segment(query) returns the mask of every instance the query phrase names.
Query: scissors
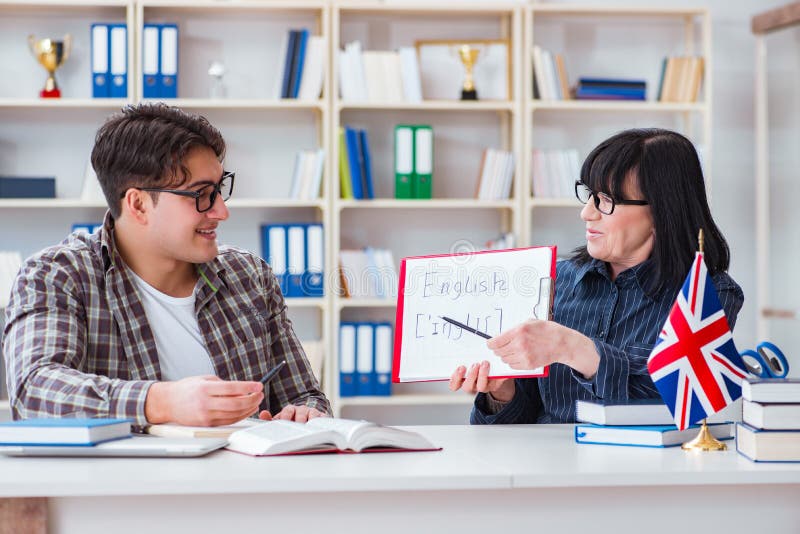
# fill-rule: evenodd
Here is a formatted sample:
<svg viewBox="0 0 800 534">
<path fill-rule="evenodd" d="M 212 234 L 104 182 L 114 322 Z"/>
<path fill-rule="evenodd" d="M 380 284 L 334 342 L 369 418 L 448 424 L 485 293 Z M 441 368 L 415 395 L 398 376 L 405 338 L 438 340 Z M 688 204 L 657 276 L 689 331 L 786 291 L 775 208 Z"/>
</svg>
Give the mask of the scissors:
<svg viewBox="0 0 800 534">
<path fill-rule="evenodd" d="M 763 341 L 757 345 L 756 350 L 746 350 L 741 353 L 742 358 L 746 368 L 753 375 L 763 378 L 782 378 L 786 377 L 789 371 L 789 366 L 787 360 L 781 350 L 771 342 Z"/>
</svg>

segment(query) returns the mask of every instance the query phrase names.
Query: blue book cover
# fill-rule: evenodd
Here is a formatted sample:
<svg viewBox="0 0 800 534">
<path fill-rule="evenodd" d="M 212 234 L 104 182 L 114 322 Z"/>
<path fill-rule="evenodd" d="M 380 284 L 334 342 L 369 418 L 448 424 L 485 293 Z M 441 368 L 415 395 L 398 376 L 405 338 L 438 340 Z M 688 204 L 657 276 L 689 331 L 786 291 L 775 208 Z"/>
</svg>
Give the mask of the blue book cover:
<svg viewBox="0 0 800 534">
<path fill-rule="evenodd" d="M 291 98 L 292 85 L 293 65 L 295 63 L 300 32 L 296 30 L 290 30 L 289 35 L 285 58 L 281 94 L 281 98 Z"/>
<path fill-rule="evenodd" d="M 364 194 L 363 181 L 361 171 L 362 167 L 359 160 L 359 149 L 358 134 L 356 130 L 346 125 L 345 130 L 345 143 L 351 177 L 351 184 L 354 199 L 361 200 L 365 198 Z"/>
<path fill-rule="evenodd" d="M 365 198 L 370 199 L 375 199 L 372 174 L 371 158 L 368 140 L 368 136 L 366 130 L 359 130 L 360 148 L 361 157 L 359 161 L 363 164 L 362 169 L 362 175 L 364 184 Z"/>
<path fill-rule="evenodd" d="M 649 447 L 670 447 L 680 445 L 696 437 L 700 427 L 695 425 L 681 431 L 674 425 L 654 425 L 620 426 L 585 424 L 577 424 L 575 428 L 575 439 L 576 443 Z M 727 422 L 707 425 L 712 435 L 719 440 L 733 439 L 733 423 Z"/>
<path fill-rule="evenodd" d="M 42 418 L 40 419 L 29 419 L 11 422 L 0 423 L 0 445 L 24 445 L 28 446 L 45 445 L 58 445 L 89 446 L 114 439 L 129 437 L 131 421 L 127 419 L 111 418 Z"/>
<path fill-rule="evenodd" d="M 625 86 L 646 87 L 646 81 L 642 80 L 615 79 L 611 78 L 599 78 L 583 77 L 579 79 L 579 85 L 589 84 L 590 85 L 606 85 Z"/>
<path fill-rule="evenodd" d="M 309 29 L 303 29 L 299 31 L 297 39 L 297 52 L 292 66 L 293 70 L 292 75 L 292 85 L 290 94 L 291 98 L 297 98 L 303 74 L 307 44 L 309 36 Z"/>
</svg>

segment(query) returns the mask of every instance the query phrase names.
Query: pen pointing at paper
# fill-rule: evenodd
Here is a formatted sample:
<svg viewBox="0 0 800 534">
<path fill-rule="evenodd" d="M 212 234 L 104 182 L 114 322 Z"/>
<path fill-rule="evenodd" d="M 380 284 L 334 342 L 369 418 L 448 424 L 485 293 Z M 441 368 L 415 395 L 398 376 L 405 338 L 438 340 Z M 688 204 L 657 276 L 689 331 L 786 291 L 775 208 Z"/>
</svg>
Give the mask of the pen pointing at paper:
<svg viewBox="0 0 800 534">
<path fill-rule="evenodd" d="M 491 339 L 491 336 L 485 333 L 453 319 L 445 316 L 438 316 L 443 320 L 470 333 L 474 334 L 488 340 Z"/>
</svg>

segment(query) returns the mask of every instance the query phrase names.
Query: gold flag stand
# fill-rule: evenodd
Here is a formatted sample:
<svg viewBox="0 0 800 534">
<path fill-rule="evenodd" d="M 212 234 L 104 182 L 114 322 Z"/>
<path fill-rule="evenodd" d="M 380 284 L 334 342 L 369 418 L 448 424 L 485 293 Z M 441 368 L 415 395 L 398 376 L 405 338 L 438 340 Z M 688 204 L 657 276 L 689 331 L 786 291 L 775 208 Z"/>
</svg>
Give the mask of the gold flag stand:
<svg viewBox="0 0 800 534">
<path fill-rule="evenodd" d="M 694 439 L 682 444 L 681 449 L 688 451 L 726 451 L 728 446 L 715 438 L 710 432 L 706 423 L 706 419 L 703 419 L 701 428 L 698 434 Z M 702 253 L 704 243 L 703 232 L 700 228 L 698 236 L 699 251 Z"/>
</svg>

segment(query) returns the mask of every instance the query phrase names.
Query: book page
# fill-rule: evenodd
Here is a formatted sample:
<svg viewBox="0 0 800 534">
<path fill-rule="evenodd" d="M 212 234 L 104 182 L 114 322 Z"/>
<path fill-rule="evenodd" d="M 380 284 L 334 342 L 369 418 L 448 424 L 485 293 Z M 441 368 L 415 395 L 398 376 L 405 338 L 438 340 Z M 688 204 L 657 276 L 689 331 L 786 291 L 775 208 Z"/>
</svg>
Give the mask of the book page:
<svg viewBox="0 0 800 534">
<path fill-rule="evenodd" d="M 437 449 L 432 443 L 419 434 L 362 420 L 352 420 L 320 417 L 310 420 L 306 425 L 322 429 L 331 430 L 347 437 L 347 447 L 357 452 L 370 448 L 426 449 Z"/>
<path fill-rule="evenodd" d="M 346 440 L 348 444 L 352 443 L 357 433 L 366 427 L 377 427 L 376 423 L 371 423 L 367 421 L 325 417 L 318 417 L 308 421 L 307 426 L 315 428 L 335 431 L 343 436 Z"/>
<path fill-rule="evenodd" d="M 485 360 L 491 362 L 490 377 L 542 376 L 544 369 L 513 370 L 486 347 L 486 338 L 446 321 L 442 317 L 452 319 L 489 337 L 496 336 L 531 318 L 548 319 L 555 273 L 555 247 L 534 247 L 529 248 L 450 255 L 404 258 L 401 264 L 401 283 L 397 312 L 396 328 L 400 338 L 396 340 L 393 373 L 393 382 L 407 382 L 429 380 L 447 380 L 459 365 L 467 366 Z"/>
<path fill-rule="evenodd" d="M 304 423 L 282 420 L 273 420 L 264 422 L 248 428 L 240 430 L 230 435 L 228 449 L 252 455 L 272 455 L 313 450 L 333 450 L 347 448 L 345 441 L 341 435 L 333 431 L 312 427 Z"/>
</svg>

